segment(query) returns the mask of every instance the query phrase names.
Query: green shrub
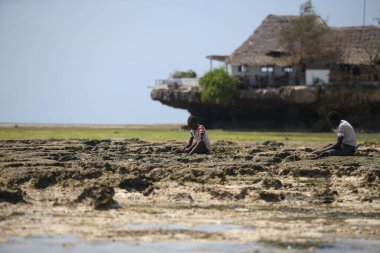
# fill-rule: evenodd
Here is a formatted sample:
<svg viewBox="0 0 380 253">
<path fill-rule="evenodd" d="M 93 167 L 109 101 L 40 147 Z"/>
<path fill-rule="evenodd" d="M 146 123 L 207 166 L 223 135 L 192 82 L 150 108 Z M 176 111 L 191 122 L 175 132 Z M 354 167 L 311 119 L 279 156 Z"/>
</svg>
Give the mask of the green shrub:
<svg viewBox="0 0 380 253">
<path fill-rule="evenodd" d="M 171 75 L 172 78 L 196 78 L 197 76 L 196 72 L 192 70 L 185 71 L 181 71 L 175 70 L 177 71 L 174 71 Z"/>
<path fill-rule="evenodd" d="M 202 77 L 200 78 L 199 82 L 201 89 L 201 101 L 204 103 L 214 104 L 221 105 L 227 105 L 232 103 L 234 96 L 235 91 L 238 84 L 237 78 L 230 76 L 227 71 L 223 68 L 218 68 L 208 72 Z"/>
</svg>

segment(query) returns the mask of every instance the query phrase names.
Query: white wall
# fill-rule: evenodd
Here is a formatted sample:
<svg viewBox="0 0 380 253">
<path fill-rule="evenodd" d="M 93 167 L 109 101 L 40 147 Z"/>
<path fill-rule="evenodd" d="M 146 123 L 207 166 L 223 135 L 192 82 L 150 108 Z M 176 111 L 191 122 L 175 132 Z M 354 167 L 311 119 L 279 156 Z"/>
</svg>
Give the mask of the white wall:
<svg viewBox="0 0 380 253">
<path fill-rule="evenodd" d="M 320 70 L 314 69 L 307 69 L 306 72 L 306 83 L 307 85 L 324 84 L 329 84 L 329 78 L 330 70 L 326 69 L 318 69 Z"/>
</svg>

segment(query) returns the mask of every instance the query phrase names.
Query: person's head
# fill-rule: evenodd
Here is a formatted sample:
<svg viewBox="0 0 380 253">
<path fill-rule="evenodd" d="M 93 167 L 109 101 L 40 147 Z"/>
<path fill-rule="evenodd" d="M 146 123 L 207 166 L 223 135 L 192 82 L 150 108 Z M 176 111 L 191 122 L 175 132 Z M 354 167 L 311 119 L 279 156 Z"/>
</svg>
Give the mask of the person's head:
<svg viewBox="0 0 380 253">
<path fill-rule="evenodd" d="M 329 123 L 332 128 L 337 128 L 339 126 L 341 119 L 341 117 L 339 113 L 335 111 L 332 111 L 328 113 L 327 118 Z"/>
<path fill-rule="evenodd" d="M 196 117 L 194 116 L 190 116 L 187 121 L 188 125 L 190 128 L 195 130 L 196 128 L 197 130 L 198 121 Z"/>
</svg>

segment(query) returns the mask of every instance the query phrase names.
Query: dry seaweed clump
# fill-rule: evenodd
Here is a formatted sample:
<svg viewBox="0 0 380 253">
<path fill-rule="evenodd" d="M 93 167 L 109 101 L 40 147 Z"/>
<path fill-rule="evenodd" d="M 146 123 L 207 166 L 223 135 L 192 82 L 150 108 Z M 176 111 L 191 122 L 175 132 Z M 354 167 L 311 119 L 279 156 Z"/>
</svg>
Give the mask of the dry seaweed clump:
<svg viewBox="0 0 380 253">
<path fill-rule="evenodd" d="M 333 203 L 338 195 L 338 192 L 335 190 L 333 190 L 329 187 L 324 187 L 326 188 L 319 189 L 315 189 L 313 193 L 314 198 L 316 202 L 325 203 Z"/>
<path fill-rule="evenodd" d="M 21 203 L 26 203 L 26 201 L 24 199 L 24 194 L 22 190 L 18 188 L 12 188 L 14 189 L 8 188 L 0 187 L 0 202 L 6 202 L 14 204 Z"/>
<path fill-rule="evenodd" d="M 117 206 L 117 202 L 112 198 L 115 194 L 114 188 L 103 184 L 101 184 L 96 183 L 92 185 L 85 188 L 81 194 L 79 195 L 75 201 L 77 203 L 83 203 L 92 206 L 96 209 L 105 209 L 115 207 Z"/>
</svg>

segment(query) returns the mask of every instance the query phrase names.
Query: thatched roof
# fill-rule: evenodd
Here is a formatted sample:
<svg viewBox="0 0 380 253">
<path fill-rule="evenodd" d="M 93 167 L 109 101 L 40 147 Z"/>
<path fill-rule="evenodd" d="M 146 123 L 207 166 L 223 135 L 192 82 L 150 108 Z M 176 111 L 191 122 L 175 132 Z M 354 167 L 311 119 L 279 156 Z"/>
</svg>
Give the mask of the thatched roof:
<svg viewBox="0 0 380 253">
<path fill-rule="evenodd" d="M 357 65 L 370 63 L 370 58 L 374 57 L 376 53 L 380 54 L 380 26 L 360 26 L 356 27 L 350 27 L 332 28 L 332 38 L 338 46 L 341 52 L 341 56 L 338 63 Z"/>
<path fill-rule="evenodd" d="M 282 42 L 281 41 L 281 36 L 283 29 L 299 19 L 299 16 L 287 16 L 269 15 L 247 40 L 227 58 L 225 62 L 234 65 L 241 65 L 245 64 L 253 66 L 271 65 L 284 66 L 292 65 L 292 58 Z M 373 51 L 380 42 L 380 27 L 372 26 L 366 26 L 364 27 L 352 27 L 332 28 L 329 34 L 330 38 L 341 51 L 341 56 L 338 63 L 351 64 L 368 64 L 369 52 Z M 318 17 L 318 21 L 326 25 L 322 19 Z"/>
</svg>

